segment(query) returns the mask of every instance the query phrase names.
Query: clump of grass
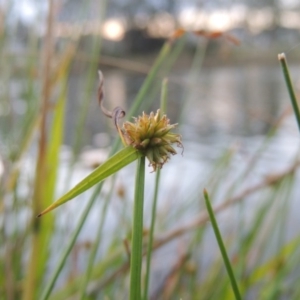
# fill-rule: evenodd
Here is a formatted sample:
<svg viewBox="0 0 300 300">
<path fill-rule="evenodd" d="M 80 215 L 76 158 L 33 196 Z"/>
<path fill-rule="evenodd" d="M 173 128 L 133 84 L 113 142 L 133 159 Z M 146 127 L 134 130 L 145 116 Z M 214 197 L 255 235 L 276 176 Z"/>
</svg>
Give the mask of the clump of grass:
<svg viewBox="0 0 300 300">
<path fill-rule="evenodd" d="M 9 53 L 9 36 L 5 30 L 1 30 L 0 54 L 2 71 L 0 77 L 3 83 L 0 98 L 1 108 L 15 100 L 8 83 L 22 78 L 21 91 L 29 108 L 24 115 L 17 115 L 13 109 L 8 110 L 8 114 L 0 117 L 2 142 L 0 150 L 5 172 L 1 177 L 0 194 L 0 264 L 3 271 L 0 275 L 0 294 L 6 299 L 67 299 L 73 297 L 118 299 L 128 295 L 133 299 L 147 298 L 188 299 L 226 299 L 232 297 L 232 288 L 222 262 L 207 238 L 209 234 L 207 223 L 210 219 L 202 204 L 202 190 L 205 185 L 214 192 L 213 199 L 219 199 L 211 206 L 211 211 L 223 218 L 222 212 L 230 211 L 233 217 L 236 213 L 235 204 L 245 202 L 244 211 L 238 223 L 232 216 L 230 222 L 234 224 L 230 231 L 226 230 L 229 222 L 219 221 L 219 227 L 225 226 L 223 239 L 227 249 L 232 267 L 242 295 L 246 297 L 253 296 L 258 299 L 300 298 L 300 291 L 297 284 L 300 239 L 298 233 L 287 240 L 286 230 L 289 220 L 289 208 L 299 165 L 298 155 L 290 167 L 276 174 L 266 172 L 266 176 L 252 185 L 248 184 L 259 165 L 267 147 L 276 135 L 279 125 L 274 126 L 270 135 L 263 141 L 262 145 L 245 167 L 246 171 L 228 186 L 222 184 L 232 176 L 235 153 L 226 149 L 208 173 L 207 180 L 189 174 L 190 185 L 181 193 L 174 185 L 171 192 L 172 204 L 167 207 L 168 194 L 163 193 L 165 186 L 158 182 L 165 180 L 165 174 L 158 168 L 166 161 L 148 153 L 153 165 L 157 170 L 153 204 L 150 231 L 143 220 L 143 195 L 147 198 L 149 191 L 145 183 L 147 193 L 143 192 L 144 157 L 147 151 L 128 147 L 118 152 L 121 142 L 119 137 L 112 146 L 109 162 L 113 161 L 115 165 L 104 164 L 75 192 L 70 192 L 63 201 L 96 184 L 88 200 L 80 197 L 76 201 L 85 206 L 78 218 L 72 217 L 72 230 L 67 230 L 59 246 L 53 244 L 61 229 L 58 220 L 67 211 L 66 206 L 55 213 L 36 220 L 36 214 L 53 202 L 60 179 L 60 161 L 59 157 L 65 126 L 66 102 L 69 97 L 68 81 L 72 74 L 72 66 L 76 59 L 78 40 L 64 41 L 66 47 L 56 48 L 53 39 L 53 10 L 50 9 L 45 47 L 39 48 L 38 37 L 30 36 L 29 52 L 22 53 L 27 62 L 20 67 L 17 60 Z M 184 38 L 178 41 L 174 39 L 164 44 L 126 117 L 128 122 L 143 108 L 151 105 L 151 100 L 157 97 L 163 77 L 168 73 L 184 46 Z M 117 172 L 124 166 L 135 160 L 139 162 L 136 173 L 135 210 L 133 217 L 124 208 L 117 217 L 116 225 L 108 234 L 105 219 L 110 216 L 109 207 L 118 208 L 115 180 L 108 195 L 99 181 Z M 95 37 L 92 50 L 88 53 L 87 76 L 82 89 L 84 94 L 78 114 L 74 118 L 74 155 L 68 167 L 68 182 L 71 177 L 80 151 L 80 141 L 84 136 L 85 121 L 92 96 L 101 41 Z M 84 250 L 78 254 L 79 235 L 88 223 L 89 216 L 95 212 L 99 215 L 94 226 L 98 236 L 93 240 L 86 240 Z M 285 59 L 280 56 L 298 124 L 299 120 L 299 111 Z M 199 72 L 205 53 L 205 48 L 199 45 L 194 57 L 193 70 Z M 157 259 L 164 262 L 164 275 L 157 280 Z M 38 58 L 43 52 L 45 67 L 40 77 L 35 75 L 41 68 Z M 124 141 L 141 149 L 141 143 L 123 136 Z M 121 241 L 124 235 L 131 237 L 132 245 L 126 240 L 126 254 Z M 175 259 L 165 262 L 164 249 Z M 130 206 L 125 196 L 122 200 L 122 208 Z M 94 205 L 100 199 L 105 200 L 105 206 Z M 75 268 L 83 256 L 84 267 Z M 182 103 L 182 119 L 188 114 Z M 31 173 L 25 167 L 29 156 Z M 145 276 L 142 264 L 147 254 Z M 130 227 L 126 223 L 131 217 L 135 220 Z M 250 205 L 254 199 L 259 199 L 259 205 Z M 208 37 L 215 37 L 216 33 L 203 33 Z M 181 172 L 175 185 L 180 186 Z M 32 150 L 36 150 L 36 158 L 31 157 Z M 163 205 L 157 209 L 158 198 Z M 169 85 L 175 84 L 171 75 Z M 240 231 L 236 233 L 235 226 L 240 226 Z"/>
<path fill-rule="evenodd" d="M 98 92 L 99 103 L 103 112 L 107 117 L 112 118 L 123 142 L 123 143 L 128 146 L 110 158 L 63 196 L 38 215 L 38 218 L 52 210 L 77 196 L 98 183 L 99 183 L 133 161 L 138 160 L 136 175 L 134 205 L 131 255 L 130 256 L 130 300 L 141 299 L 141 280 L 142 258 L 143 232 L 143 210 L 144 196 L 145 174 L 145 156 L 155 172 L 157 168 L 162 168 L 163 164 L 170 158 L 170 153 L 174 155 L 176 152 L 171 144 L 176 143 L 182 147 L 180 136 L 170 131 L 176 126 L 170 124 L 166 116 L 161 116 L 159 109 L 154 116 L 154 112 L 147 116 L 144 112 L 143 116 L 135 119 L 135 123 L 126 122 L 121 129 L 118 123 L 119 119 L 125 116 L 125 112 L 121 108 L 117 107 L 111 112 L 106 109 L 103 105 L 104 92 L 103 91 L 103 75 L 99 71 L 100 81 Z M 47 298 L 49 287 L 45 293 L 43 298 Z"/>
</svg>

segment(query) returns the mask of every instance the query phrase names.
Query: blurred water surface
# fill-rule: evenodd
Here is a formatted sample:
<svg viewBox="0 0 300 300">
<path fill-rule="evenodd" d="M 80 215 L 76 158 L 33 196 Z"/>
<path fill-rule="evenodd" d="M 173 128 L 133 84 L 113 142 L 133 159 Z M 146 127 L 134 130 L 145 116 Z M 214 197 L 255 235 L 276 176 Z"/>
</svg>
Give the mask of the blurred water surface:
<svg viewBox="0 0 300 300">
<path fill-rule="evenodd" d="M 244 66 L 227 66 L 215 68 L 204 68 L 197 72 L 179 69 L 172 71 L 169 81 L 169 92 L 167 113 L 172 122 L 180 122 L 179 130 L 185 130 L 184 139 L 196 141 L 219 138 L 223 135 L 240 136 L 253 136 L 266 134 L 270 126 L 289 104 L 289 100 L 280 66 L 242 65 Z M 105 77 L 105 105 L 110 109 L 120 105 L 127 111 L 142 84 L 145 77 L 144 75 L 112 69 L 104 71 Z M 66 144 L 70 145 L 72 142 L 70 133 L 73 127 L 74 119 L 81 104 L 81 96 L 85 74 L 72 76 L 69 83 L 69 99 L 66 117 L 67 124 Z M 95 76 L 95 90 L 91 100 L 85 133 L 84 145 L 92 145 L 95 135 L 106 130 L 105 125 L 106 120 L 99 109 L 96 97 L 97 78 Z M 159 107 L 159 93 L 156 94 L 154 104 L 150 105 L 143 103 L 141 111 L 149 112 Z M 297 79 L 300 68 L 297 66 L 290 69 Z"/>
</svg>

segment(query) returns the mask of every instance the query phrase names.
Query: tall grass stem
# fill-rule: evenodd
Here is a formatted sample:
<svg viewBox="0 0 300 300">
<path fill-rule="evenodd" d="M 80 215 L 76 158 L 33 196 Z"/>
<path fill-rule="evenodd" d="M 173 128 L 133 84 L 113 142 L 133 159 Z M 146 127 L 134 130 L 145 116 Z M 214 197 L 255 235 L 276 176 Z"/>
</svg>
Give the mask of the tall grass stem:
<svg viewBox="0 0 300 300">
<path fill-rule="evenodd" d="M 170 52 L 172 48 L 170 43 L 166 42 L 160 52 L 144 83 L 138 93 L 138 94 L 135 99 L 134 103 L 131 108 L 127 115 L 127 119 L 131 117 L 139 108 L 142 101 L 149 92 L 151 85 L 153 82 L 161 66 L 170 55 Z"/>
<path fill-rule="evenodd" d="M 223 242 L 221 234 L 211 205 L 209 196 L 206 190 L 204 190 L 204 196 L 206 205 L 208 212 L 213 228 L 219 247 L 225 264 L 226 269 L 228 273 L 229 277 L 235 297 L 236 300 L 242 300 L 239 290 L 233 271 L 231 265 L 225 246 Z"/>
<path fill-rule="evenodd" d="M 51 225 L 50 224 L 46 225 L 46 220 L 39 223 L 34 217 L 43 205 L 44 193 L 43 184 L 47 179 L 47 167 L 46 163 L 47 157 L 47 130 L 46 125 L 48 116 L 50 111 L 49 106 L 52 86 L 51 85 L 51 64 L 53 60 L 54 52 L 53 24 L 54 18 L 54 0 L 49 0 L 48 3 L 49 7 L 47 21 L 46 34 L 43 49 L 43 65 L 42 88 L 41 96 L 42 100 L 41 107 L 41 119 L 39 131 L 39 135 L 38 152 L 35 170 L 34 190 L 32 200 L 32 210 L 33 214 L 32 221 L 33 235 L 32 237 L 31 248 L 27 265 L 26 277 L 24 283 L 24 287 L 23 300 L 30 300 L 35 299 L 42 281 L 42 276 L 40 276 L 46 267 L 46 261 L 39 263 L 38 257 L 39 259 L 44 248 L 48 246 L 48 242 L 46 245 L 41 242 L 46 239 L 42 236 L 43 227 Z"/>
<path fill-rule="evenodd" d="M 154 232 L 156 217 L 156 211 L 158 195 L 159 187 L 160 173 L 160 169 L 158 169 L 156 173 L 155 185 L 151 217 L 151 222 L 149 236 L 147 252 L 146 266 L 145 283 L 143 300 L 147 300 L 148 296 L 149 281 L 150 277 L 151 262 L 152 252 L 153 240 Z M 160 107 L 161 115 L 165 114 L 166 112 L 167 100 L 167 94 L 168 90 L 167 89 L 168 80 L 166 77 L 163 81 L 161 93 L 161 102 Z"/>
<path fill-rule="evenodd" d="M 159 168 L 156 172 L 155 184 L 155 188 L 152 207 L 151 220 L 149 238 L 147 250 L 146 267 L 145 281 L 144 294 L 143 299 L 146 300 L 148 299 L 148 294 L 149 284 L 151 264 L 152 250 L 153 242 L 154 230 L 156 218 L 156 212 L 157 202 L 159 187 L 160 174 L 160 170 Z"/>
<path fill-rule="evenodd" d="M 142 253 L 143 231 L 143 217 L 144 195 L 145 173 L 145 157 L 143 156 L 138 159 L 136 175 L 135 188 L 134 204 L 133 215 L 132 243 L 131 251 L 130 268 L 130 300 L 141 300 L 141 280 L 142 258 Z"/>
<path fill-rule="evenodd" d="M 103 209 L 102 208 L 101 218 L 97 231 L 96 238 L 93 244 L 90 255 L 87 267 L 84 278 L 83 279 L 80 294 L 80 298 L 81 300 L 85 299 L 86 289 L 88 285 L 92 272 L 94 265 L 97 252 L 98 249 L 103 235 L 102 234 L 105 221 L 107 215 L 107 211 L 108 205 L 112 196 L 114 189 L 116 176 L 114 176 L 113 179 L 110 192 L 107 196 L 105 200 L 105 203 Z"/>
<path fill-rule="evenodd" d="M 71 237 L 68 242 L 68 243 L 61 256 L 55 270 L 54 271 L 46 286 L 45 290 L 44 290 L 42 295 L 41 300 L 44 300 L 48 299 L 56 281 L 62 269 L 67 258 L 73 247 L 81 229 L 82 228 L 89 213 L 95 201 L 99 196 L 99 194 L 102 188 L 103 182 L 101 182 L 95 189 L 93 194 L 84 211 L 81 216 L 79 221 Z"/>
<path fill-rule="evenodd" d="M 297 99 L 295 95 L 294 89 L 292 83 L 290 76 L 288 67 L 286 57 L 284 53 L 282 53 L 278 55 L 278 58 L 281 64 L 282 69 L 284 77 L 287 87 L 292 104 L 293 108 L 296 118 L 298 124 L 299 132 L 300 130 L 300 113 L 298 104 Z"/>
</svg>

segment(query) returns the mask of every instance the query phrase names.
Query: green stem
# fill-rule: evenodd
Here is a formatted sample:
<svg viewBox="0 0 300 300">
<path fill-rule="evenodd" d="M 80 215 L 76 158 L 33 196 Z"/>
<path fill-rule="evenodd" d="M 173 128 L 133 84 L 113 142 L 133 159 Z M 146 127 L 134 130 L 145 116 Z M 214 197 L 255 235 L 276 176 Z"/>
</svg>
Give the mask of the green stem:
<svg viewBox="0 0 300 300">
<path fill-rule="evenodd" d="M 103 182 L 99 183 L 101 184 L 98 184 L 93 193 L 84 211 L 81 216 L 79 221 L 73 233 L 68 241 L 67 245 L 63 251 L 60 258 L 58 263 L 44 290 L 41 298 L 40 299 L 44 300 L 48 299 L 56 281 L 61 271 L 68 256 L 71 251 L 80 232 L 90 211 L 94 204 L 96 199 L 98 199 L 100 193 L 102 188 Z"/>
<path fill-rule="evenodd" d="M 212 224 L 215 235 L 222 255 L 224 262 L 232 287 L 235 297 L 235 299 L 240 300 L 242 299 L 239 290 L 233 271 L 231 265 L 230 261 L 227 254 L 225 246 L 223 242 L 221 234 L 211 205 L 209 196 L 206 190 L 204 190 L 204 195 L 205 201 L 210 219 Z"/>
<path fill-rule="evenodd" d="M 152 211 L 151 221 L 149 237 L 147 252 L 146 272 L 145 281 L 145 286 L 144 295 L 143 299 L 146 300 L 148 299 L 148 289 L 149 285 L 150 269 L 150 265 L 152 253 L 153 239 L 154 231 L 156 216 L 156 211 L 158 194 L 159 186 L 160 170 L 159 168 L 156 172 L 156 176 L 155 189 L 153 202 Z"/>
<path fill-rule="evenodd" d="M 102 210 L 101 219 L 98 228 L 95 241 L 93 244 L 90 255 L 87 268 L 82 282 L 80 294 L 80 300 L 81 300 L 85 299 L 86 295 L 86 287 L 87 287 L 91 277 L 92 271 L 93 268 L 95 264 L 95 260 L 98 249 L 103 235 L 102 234 L 106 216 L 107 216 L 107 209 L 114 190 L 115 182 L 115 176 L 114 176 L 111 188 L 111 190 L 106 199 L 105 202 L 104 206 Z"/>
<path fill-rule="evenodd" d="M 128 118 L 133 115 L 133 112 L 137 111 L 140 106 L 141 103 L 145 96 L 149 91 L 151 87 L 151 84 L 154 80 L 161 66 L 170 54 L 170 52 L 172 48 L 169 42 L 166 42 L 161 50 L 150 71 L 147 77 L 138 93 L 132 106 L 130 110 L 127 114 L 127 118 Z"/>
<path fill-rule="evenodd" d="M 48 181 L 48 176 L 46 160 L 48 150 L 47 127 L 47 119 L 49 118 L 50 110 L 49 111 L 52 85 L 50 76 L 51 72 L 51 64 L 55 55 L 54 48 L 53 28 L 54 20 L 54 0 L 48 0 L 48 6 L 47 27 L 43 50 L 43 72 L 41 97 L 42 101 L 40 115 L 41 113 L 41 120 L 39 128 L 39 138 L 35 174 L 34 189 L 32 201 L 32 233 L 31 248 L 26 268 L 22 299 L 27 300 L 35 299 L 41 285 L 42 279 L 39 271 L 46 269 L 46 262 L 42 261 L 40 265 L 38 263 L 43 247 L 49 246 L 41 244 L 43 239 L 42 234 L 43 228 L 47 227 L 46 223 L 48 222 L 48 227 L 52 221 L 43 221 L 39 223 L 34 217 L 36 213 L 44 203 L 44 187 L 43 183 Z"/>
<path fill-rule="evenodd" d="M 142 257 L 142 250 L 143 228 L 143 214 L 144 194 L 145 172 L 145 157 L 143 156 L 138 159 L 136 176 L 135 187 L 134 207 L 133 216 L 132 244 L 130 267 L 130 300 L 141 300 L 141 279 Z"/>
<path fill-rule="evenodd" d="M 287 87 L 290 97 L 294 111 L 298 125 L 299 131 L 300 129 L 300 113 L 297 100 L 295 95 L 291 79 L 290 78 L 289 71 L 285 54 L 283 53 L 282 53 L 278 55 L 278 58 L 280 62 L 282 67 L 283 73 L 286 83 Z"/>
<path fill-rule="evenodd" d="M 163 79 L 161 94 L 160 105 L 160 109 L 161 115 L 165 114 L 166 112 L 167 104 L 168 88 L 168 79 L 166 78 Z"/>
<path fill-rule="evenodd" d="M 159 187 L 160 173 L 160 169 L 158 169 L 156 173 L 155 189 L 154 194 L 152 210 L 151 221 L 149 237 L 147 252 L 146 272 L 145 281 L 145 286 L 143 300 L 147 300 L 148 296 L 148 292 L 150 273 L 150 265 L 152 253 L 153 240 L 155 223 L 156 219 L 156 212 L 158 193 Z M 165 114 L 167 105 L 168 84 L 168 80 L 166 77 L 163 81 L 162 85 L 160 107 L 160 111 L 161 115 Z"/>
</svg>

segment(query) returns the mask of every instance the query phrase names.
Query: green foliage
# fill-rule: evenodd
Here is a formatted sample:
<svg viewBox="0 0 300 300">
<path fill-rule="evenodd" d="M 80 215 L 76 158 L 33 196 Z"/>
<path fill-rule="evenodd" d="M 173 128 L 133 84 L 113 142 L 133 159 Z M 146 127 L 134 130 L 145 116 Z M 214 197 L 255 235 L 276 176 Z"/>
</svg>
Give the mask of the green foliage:
<svg viewBox="0 0 300 300">
<path fill-rule="evenodd" d="M 189 185 L 181 190 L 181 179 L 186 167 L 176 169 L 175 183 L 165 184 L 167 170 L 158 171 L 153 190 L 147 184 L 156 177 L 149 173 L 149 181 L 144 183 L 145 164 L 138 151 L 130 147 L 119 150 L 121 140 L 117 138 L 111 148 L 108 160 L 95 169 L 75 187 L 69 188 L 76 170 L 87 126 L 89 110 L 94 97 L 101 40 L 94 36 L 92 50 L 83 58 L 79 46 L 80 38 L 63 40 L 47 54 L 47 47 L 40 47 L 40 39 L 30 32 L 28 49 L 17 59 L 10 54 L 8 33 L 4 29 L 1 33 L 0 53 L 1 108 L 9 107 L 19 97 L 26 101 L 27 111 L 20 116 L 11 108 L 0 117 L 1 156 L 5 169 L 0 186 L 0 299 L 49 299 L 62 300 L 71 298 L 92 299 L 128 299 L 131 290 L 132 299 L 146 298 L 165 299 L 233 299 L 232 289 L 216 244 L 212 242 L 211 225 L 202 200 L 202 188 L 207 187 L 216 201 L 211 204 L 210 213 L 216 215 L 226 249 L 235 275 L 235 279 L 244 298 L 267 299 L 300 299 L 300 290 L 297 280 L 300 259 L 299 234 L 295 231 L 291 237 L 287 235 L 297 169 L 299 165 L 297 155 L 292 166 L 281 173 L 275 174 L 266 170 L 266 176 L 253 186 L 250 179 L 260 166 L 262 158 L 278 133 L 279 125 L 275 125 L 249 160 L 244 165 L 244 171 L 235 178 L 236 153 L 234 149 L 224 149 L 209 167 L 195 175 L 188 170 L 184 175 L 189 177 Z M 184 90 L 179 109 L 179 118 L 183 121 L 191 115 L 187 104 L 189 95 L 194 87 L 190 79 L 198 74 L 205 56 L 205 45 L 199 44 L 195 52 L 187 52 L 194 57 L 190 75 L 187 79 L 174 79 L 172 69 L 185 45 L 185 39 L 171 42 L 167 41 L 157 55 L 127 114 L 128 119 L 139 114 L 141 110 L 149 111 L 158 95 L 164 77 L 169 76 L 170 95 L 175 84 Z M 74 104 L 69 83 L 76 72 L 83 72 L 87 77 L 78 85 L 83 94 L 75 115 L 70 115 L 69 106 Z M 81 209 L 70 215 L 69 204 L 37 220 L 36 215 L 46 208 L 52 209 L 74 198 Z M 66 132 L 72 136 L 72 156 L 68 162 L 60 158 Z M 286 63 L 283 68 L 296 117 L 299 123 L 299 112 Z M 140 163 L 137 173 L 122 178 L 118 171 L 137 159 Z M 14 82 L 20 82 L 20 94 L 10 89 Z M 229 220 L 223 221 L 221 211 L 230 212 Z M 132 217 L 133 197 L 138 208 Z M 71 128 L 65 128 L 68 117 L 72 119 Z M 165 252 L 174 260 L 165 262 Z M 166 99 L 166 82 L 161 97 Z M 83 235 L 87 230 L 95 234 L 87 237 Z M 46 53 L 49 61 L 39 62 Z M 55 203 L 57 192 L 64 195 Z M 67 180 L 61 177 L 62 170 L 66 171 Z M 94 186 L 91 195 L 84 191 Z M 164 104 L 164 110 L 175 108 Z M 145 194 L 145 208 L 143 213 L 143 194 Z M 154 199 L 149 210 L 148 199 Z M 147 261 L 146 269 L 141 268 L 142 263 Z M 188 150 L 183 159 L 190 159 Z M 113 174 L 113 181 L 104 181 Z M 131 186 L 134 176 L 136 180 L 135 187 Z M 44 69 L 44 63 L 52 68 Z M 103 120 L 99 112 L 99 122 Z"/>
<path fill-rule="evenodd" d="M 99 183 L 108 177 L 114 174 L 121 169 L 134 161 L 140 157 L 141 155 L 137 150 L 130 146 L 128 146 L 117 153 L 111 157 L 98 167 L 94 171 L 81 181 L 73 188 L 60 198 L 43 211 L 37 216 L 39 217 L 52 210 L 72 199 L 98 183 Z"/>
</svg>

